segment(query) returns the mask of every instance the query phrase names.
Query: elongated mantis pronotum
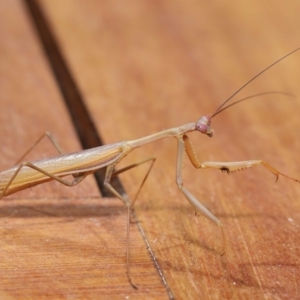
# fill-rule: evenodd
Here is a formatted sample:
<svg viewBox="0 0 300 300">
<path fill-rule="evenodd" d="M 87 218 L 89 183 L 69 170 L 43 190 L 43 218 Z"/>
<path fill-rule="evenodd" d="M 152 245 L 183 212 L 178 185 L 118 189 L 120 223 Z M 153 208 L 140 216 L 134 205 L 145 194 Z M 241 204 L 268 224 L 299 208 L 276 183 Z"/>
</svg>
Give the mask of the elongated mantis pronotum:
<svg viewBox="0 0 300 300">
<path fill-rule="evenodd" d="M 165 130 L 139 139 L 112 144 L 68 154 L 63 154 L 60 148 L 49 132 L 40 137 L 37 141 L 22 157 L 14 167 L 0 173 L 0 198 L 32 186 L 34 186 L 50 180 L 55 180 L 67 186 L 75 186 L 80 182 L 88 175 L 101 168 L 107 168 L 104 184 L 108 189 L 126 205 L 127 209 L 127 276 L 132 287 L 137 288 L 131 281 L 129 260 L 130 240 L 130 222 L 132 209 L 136 199 L 155 162 L 155 158 L 151 158 L 137 164 L 132 165 L 116 171 L 115 166 L 127 155 L 134 149 L 163 138 L 174 137 L 177 139 L 178 146 L 176 180 L 177 185 L 179 189 L 194 208 L 221 228 L 223 238 L 224 252 L 225 254 L 225 236 L 222 224 L 189 190 L 184 187 L 182 177 L 183 156 L 185 151 L 195 168 L 214 168 L 229 173 L 238 170 L 246 169 L 257 165 L 261 165 L 274 174 L 278 180 L 279 175 L 300 183 L 300 181 L 277 171 L 274 167 L 262 160 L 254 160 L 234 162 L 199 162 L 196 156 L 192 145 L 187 135 L 188 132 L 197 131 L 210 137 L 214 136 L 211 126 L 211 122 L 212 118 L 229 107 L 253 97 L 253 96 L 241 99 L 225 106 L 235 95 L 256 78 L 286 57 L 299 50 L 298 48 L 278 60 L 263 70 L 237 90 L 237 91 L 217 108 L 213 114 L 203 116 L 196 122 L 186 124 L 178 127 Z M 110 183 L 111 177 L 141 164 L 150 161 L 151 163 L 149 169 L 133 201 L 131 201 L 125 196 L 117 192 Z M 21 162 L 28 153 L 44 136 L 48 136 L 60 154 L 55 157 L 29 162 L 25 161 Z M 71 175 L 75 178 L 70 182 L 62 177 Z M 274 93 L 288 94 L 280 92 L 268 92 L 259 94 L 260 95 Z"/>
</svg>

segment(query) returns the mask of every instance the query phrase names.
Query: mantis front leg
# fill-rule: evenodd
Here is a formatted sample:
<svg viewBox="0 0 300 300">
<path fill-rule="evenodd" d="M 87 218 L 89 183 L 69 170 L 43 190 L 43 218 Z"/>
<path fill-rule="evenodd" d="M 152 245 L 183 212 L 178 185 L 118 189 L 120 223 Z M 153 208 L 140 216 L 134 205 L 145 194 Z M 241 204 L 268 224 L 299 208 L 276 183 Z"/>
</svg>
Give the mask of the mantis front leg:
<svg viewBox="0 0 300 300">
<path fill-rule="evenodd" d="M 222 255 L 224 255 L 226 251 L 226 244 L 225 235 L 224 231 L 223 226 L 219 219 L 210 212 L 192 193 L 187 189 L 183 186 L 182 173 L 183 160 L 183 156 L 185 148 L 185 144 L 184 137 L 188 137 L 184 135 L 182 138 L 182 136 L 178 137 L 178 150 L 177 163 L 176 182 L 179 189 L 182 192 L 186 198 L 195 209 L 217 225 L 221 228 L 223 240 L 223 248 Z"/>
</svg>

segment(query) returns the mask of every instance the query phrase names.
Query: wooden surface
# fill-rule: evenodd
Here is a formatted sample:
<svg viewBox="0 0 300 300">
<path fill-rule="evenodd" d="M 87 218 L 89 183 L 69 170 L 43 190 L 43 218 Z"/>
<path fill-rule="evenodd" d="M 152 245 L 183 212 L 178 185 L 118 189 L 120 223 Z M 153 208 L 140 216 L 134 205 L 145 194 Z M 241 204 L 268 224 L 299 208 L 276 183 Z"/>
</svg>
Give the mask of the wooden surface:
<svg viewBox="0 0 300 300">
<path fill-rule="evenodd" d="M 186 160 L 184 174 L 185 184 L 224 225 L 228 244 L 227 255 L 220 258 L 222 243 L 219 229 L 201 216 L 195 216 L 194 211 L 177 189 L 175 182 L 176 141 L 166 139 L 133 152 L 122 165 L 156 155 L 157 162 L 137 202 L 135 211 L 144 235 L 136 224 L 131 227 L 132 279 L 139 289 L 134 291 L 127 282 L 125 264 L 125 232 L 126 212 L 118 199 L 101 198 L 92 175 L 75 188 L 70 189 L 52 182 L 7 197 L 1 204 L 0 249 L 0 299 L 281 299 L 299 299 L 300 287 L 300 185 L 282 178 L 275 185 L 274 177 L 262 168 L 228 175 L 212 170 L 195 170 Z M 135 139 L 168 128 L 195 121 L 202 115 L 210 113 L 245 82 L 275 60 L 300 46 L 299 1 L 263 3 L 259 1 L 244 2 L 172 1 L 107 1 L 43 0 L 39 2 L 95 124 L 105 143 Z M 15 0 L 0 2 L 0 97 L 1 169 L 9 168 L 46 129 L 53 132 L 66 152 L 78 150 L 80 146 L 56 81 L 24 2 Z M 258 98 L 230 109 L 212 120 L 216 135 L 213 139 L 194 133 L 190 135 L 199 158 L 206 161 L 231 161 L 261 158 L 271 163 L 284 173 L 300 178 L 300 123 L 299 52 L 270 70 L 241 92 L 236 99 L 266 91 L 283 91 L 295 94 L 295 99 L 275 95 Z M 141 167 L 121 175 L 121 180 L 129 195 L 133 196 L 147 168 Z M 30 159 L 56 154 L 50 143 L 45 141 L 30 155 Z"/>
</svg>

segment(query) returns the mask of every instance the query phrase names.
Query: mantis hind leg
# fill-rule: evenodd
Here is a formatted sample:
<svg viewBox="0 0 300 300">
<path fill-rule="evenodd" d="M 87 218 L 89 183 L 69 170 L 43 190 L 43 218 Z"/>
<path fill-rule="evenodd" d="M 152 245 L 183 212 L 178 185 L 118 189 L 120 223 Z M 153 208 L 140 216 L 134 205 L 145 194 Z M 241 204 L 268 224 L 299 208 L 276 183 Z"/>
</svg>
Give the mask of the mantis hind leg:
<svg viewBox="0 0 300 300">
<path fill-rule="evenodd" d="M 22 162 L 25 157 L 40 143 L 43 138 L 48 137 L 51 142 L 59 153 L 62 154 L 63 154 L 63 152 L 61 148 L 58 143 L 50 132 L 44 132 L 36 141 L 25 153 L 21 156 L 15 164 L 16 165 Z"/>
<path fill-rule="evenodd" d="M 5 197 L 7 190 L 8 192 L 9 187 L 17 176 L 20 171 L 23 167 L 28 167 L 33 169 L 45 175 L 50 178 L 63 184 L 67 186 L 74 186 L 78 184 L 80 182 L 89 174 L 88 172 L 82 173 L 77 174 L 72 181 L 69 181 L 60 177 L 50 173 L 36 166 L 30 162 L 22 162 L 18 167 L 15 172 L 6 185 L 2 191 L 0 195 L 0 201 L 4 195 Z"/>
<path fill-rule="evenodd" d="M 43 133 L 29 149 L 21 156 L 15 164 L 16 165 L 20 164 L 27 155 L 41 142 L 43 138 L 47 137 L 53 145 L 58 152 L 60 154 L 64 154 L 64 152 L 54 137 L 50 132 L 47 131 Z M 78 175 L 72 175 L 74 178 L 75 179 L 78 177 Z M 1 201 L 1 197 L 0 195 L 0 199 Z M 48 175 L 47 175 L 47 176 L 51 177 Z M 53 179 L 55 180 L 54 177 Z M 49 172 L 48 174 L 50 174 Z M 79 174 L 79 178 L 80 176 Z"/>
</svg>

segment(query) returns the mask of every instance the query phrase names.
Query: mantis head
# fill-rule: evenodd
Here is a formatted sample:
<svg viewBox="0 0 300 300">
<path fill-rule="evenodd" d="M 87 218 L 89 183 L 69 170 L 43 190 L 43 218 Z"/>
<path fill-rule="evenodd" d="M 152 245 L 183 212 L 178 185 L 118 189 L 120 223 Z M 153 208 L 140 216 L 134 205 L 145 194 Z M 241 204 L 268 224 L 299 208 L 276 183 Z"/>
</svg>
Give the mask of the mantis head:
<svg viewBox="0 0 300 300">
<path fill-rule="evenodd" d="M 211 137 L 213 136 L 214 130 L 210 127 L 211 123 L 211 116 L 209 115 L 205 116 L 202 116 L 196 123 L 196 130 L 202 133 L 207 135 L 207 136 Z"/>
</svg>

